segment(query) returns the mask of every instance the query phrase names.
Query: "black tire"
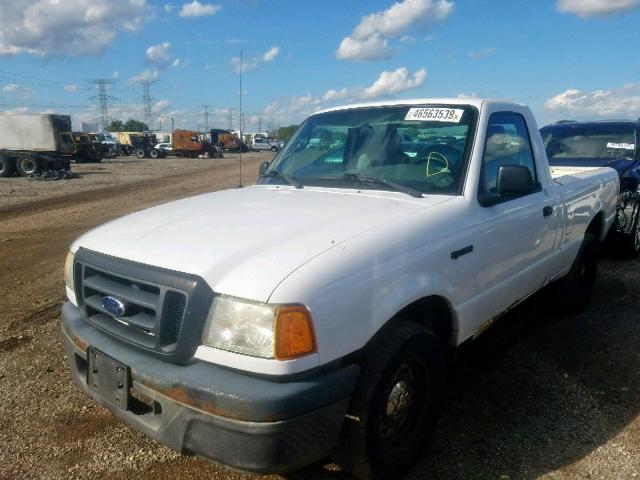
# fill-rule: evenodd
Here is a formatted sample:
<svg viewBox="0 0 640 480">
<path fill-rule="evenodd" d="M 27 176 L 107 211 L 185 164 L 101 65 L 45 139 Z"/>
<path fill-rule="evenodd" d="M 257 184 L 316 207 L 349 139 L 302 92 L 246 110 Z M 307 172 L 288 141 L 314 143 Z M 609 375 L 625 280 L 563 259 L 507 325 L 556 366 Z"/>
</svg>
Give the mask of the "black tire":
<svg viewBox="0 0 640 480">
<path fill-rule="evenodd" d="M 37 175 L 40 171 L 40 166 L 39 161 L 35 158 L 28 155 L 24 155 L 16 160 L 16 168 L 19 174 L 26 177 L 30 175 Z"/>
<path fill-rule="evenodd" d="M 621 252 L 625 258 L 636 258 L 640 253 L 640 205 L 634 200 L 631 205 L 632 211 L 630 215 L 631 216 L 630 220 L 631 224 L 628 233 L 617 232 L 621 237 Z"/>
<path fill-rule="evenodd" d="M 13 160 L 9 158 L 4 156 L 0 156 L 0 177 L 12 177 L 15 171 L 15 165 Z"/>
<path fill-rule="evenodd" d="M 154 148 L 154 149 L 151 150 L 150 153 L 151 158 L 158 158 L 160 155 L 158 150 Z"/>
<path fill-rule="evenodd" d="M 275 147 L 271 147 L 270 150 L 273 152 L 277 152 L 278 150 L 278 148 L 274 146 Z"/>
<path fill-rule="evenodd" d="M 420 458 L 437 422 L 444 396 L 445 367 L 443 346 L 436 336 L 425 326 L 399 319 L 383 329 L 373 341 L 348 411 L 349 417 L 345 420 L 340 445 L 333 456 L 346 472 L 363 479 L 380 478 L 397 478 L 411 469 Z"/>
<path fill-rule="evenodd" d="M 597 267 L 599 252 L 599 244 L 597 238 L 592 233 L 587 233 L 584 238 L 582 244 L 575 260 L 569 272 L 563 277 L 555 282 L 553 286 L 553 291 L 555 298 L 555 302 L 562 312 L 569 313 L 574 313 L 579 311 L 586 307 L 590 300 L 595 283 L 597 274 Z"/>
<path fill-rule="evenodd" d="M 140 159 L 145 158 L 146 155 L 144 149 L 137 149 L 135 153 L 136 157 Z"/>
</svg>

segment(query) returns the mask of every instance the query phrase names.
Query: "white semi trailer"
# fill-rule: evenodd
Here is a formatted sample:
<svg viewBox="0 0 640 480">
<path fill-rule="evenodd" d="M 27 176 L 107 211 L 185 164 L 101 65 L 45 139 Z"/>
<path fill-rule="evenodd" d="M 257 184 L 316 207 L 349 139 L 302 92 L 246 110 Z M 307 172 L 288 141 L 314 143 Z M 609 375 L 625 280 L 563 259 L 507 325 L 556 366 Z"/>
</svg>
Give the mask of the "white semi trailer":
<svg viewBox="0 0 640 480">
<path fill-rule="evenodd" d="M 18 173 L 24 176 L 36 174 L 43 170 L 69 168 L 70 156 L 73 152 L 73 145 L 70 134 L 71 130 L 71 117 L 66 115 L 42 114 L 0 114 L 0 177 L 8 177 Z"/>
</svg>

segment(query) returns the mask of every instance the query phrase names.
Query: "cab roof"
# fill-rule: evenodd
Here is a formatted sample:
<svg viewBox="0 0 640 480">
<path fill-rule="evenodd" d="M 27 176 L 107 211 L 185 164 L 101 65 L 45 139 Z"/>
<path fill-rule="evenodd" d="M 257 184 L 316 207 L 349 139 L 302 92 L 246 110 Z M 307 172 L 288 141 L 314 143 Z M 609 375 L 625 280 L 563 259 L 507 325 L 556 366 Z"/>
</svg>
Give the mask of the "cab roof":
<svg viewBox="0 0 640 480">
<path fill-rule="evenodd" d="M 317 114 L 335 111 L 359 108 L 388 106 L 413 105 L 417 106 L 430 104 L 455 105 L 469 105 L 475 107 L 479 110 L 487 106 L 498 105 L 503 106 L 506 104 L 524 106 L 524 104 L 502 100 L 471 97 L 462 97 L 448 98 L 425 98 L 403 99 L 384 101 L 379 101 L 363 103 L 350 104 L 328 108 L 314 113 Z"/>
</svg>

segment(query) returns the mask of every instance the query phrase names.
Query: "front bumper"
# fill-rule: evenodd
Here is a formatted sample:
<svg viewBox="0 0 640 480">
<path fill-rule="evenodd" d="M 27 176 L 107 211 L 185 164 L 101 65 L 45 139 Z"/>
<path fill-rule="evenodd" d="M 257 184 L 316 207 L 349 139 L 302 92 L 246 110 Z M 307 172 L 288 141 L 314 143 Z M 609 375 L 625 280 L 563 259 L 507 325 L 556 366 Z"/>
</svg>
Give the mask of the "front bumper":
<svg viewBox="0 0 640 480">
<path fill-rule="evenodd" d="M 158 441 L 180 452 L 194 454 L 241 470 L 263 473 L 278 473 L 293 470 L 325 458 L 336 447 L 346 411 L 359 374 L 359 366 L 351 365 L 309 377 L 297 375 L 286 380 L 253 376 L 199 361 L 184 366 L 168 363 L 120 341 L 92 327 L 75 306 L 68 302 L 62 308 L 62 334 L 74 381 L 87 393 L 117 416 Z M 150 411 L 123 410 L 102 397 L 86 383 L 87 349 L 90 345 L 131 368 L 131 391 L 150 400 Z"/>
</svg>

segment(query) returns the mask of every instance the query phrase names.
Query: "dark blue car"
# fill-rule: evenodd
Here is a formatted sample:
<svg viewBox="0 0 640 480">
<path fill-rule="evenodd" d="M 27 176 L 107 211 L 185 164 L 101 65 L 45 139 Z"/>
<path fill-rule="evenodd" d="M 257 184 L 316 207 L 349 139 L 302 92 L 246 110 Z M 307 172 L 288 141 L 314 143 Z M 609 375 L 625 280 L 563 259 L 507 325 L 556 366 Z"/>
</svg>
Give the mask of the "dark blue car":
<svg viewBox="0 0 640 480">
<path fill-rule="evenodd" d="M 541 133 L 549 161 L 551 166 L 601 167 L 605 166 L 616 169 L 620 176 L 620 187 L 621 191 L 616 220 L 616 227 L 627 254 L 634 256 L 640 253 L 640 191 L 638 187 L 640 183 L 640 121 L 594 121 L 592 122 L 563 122 L 543 127 Z"/>
</svg>

